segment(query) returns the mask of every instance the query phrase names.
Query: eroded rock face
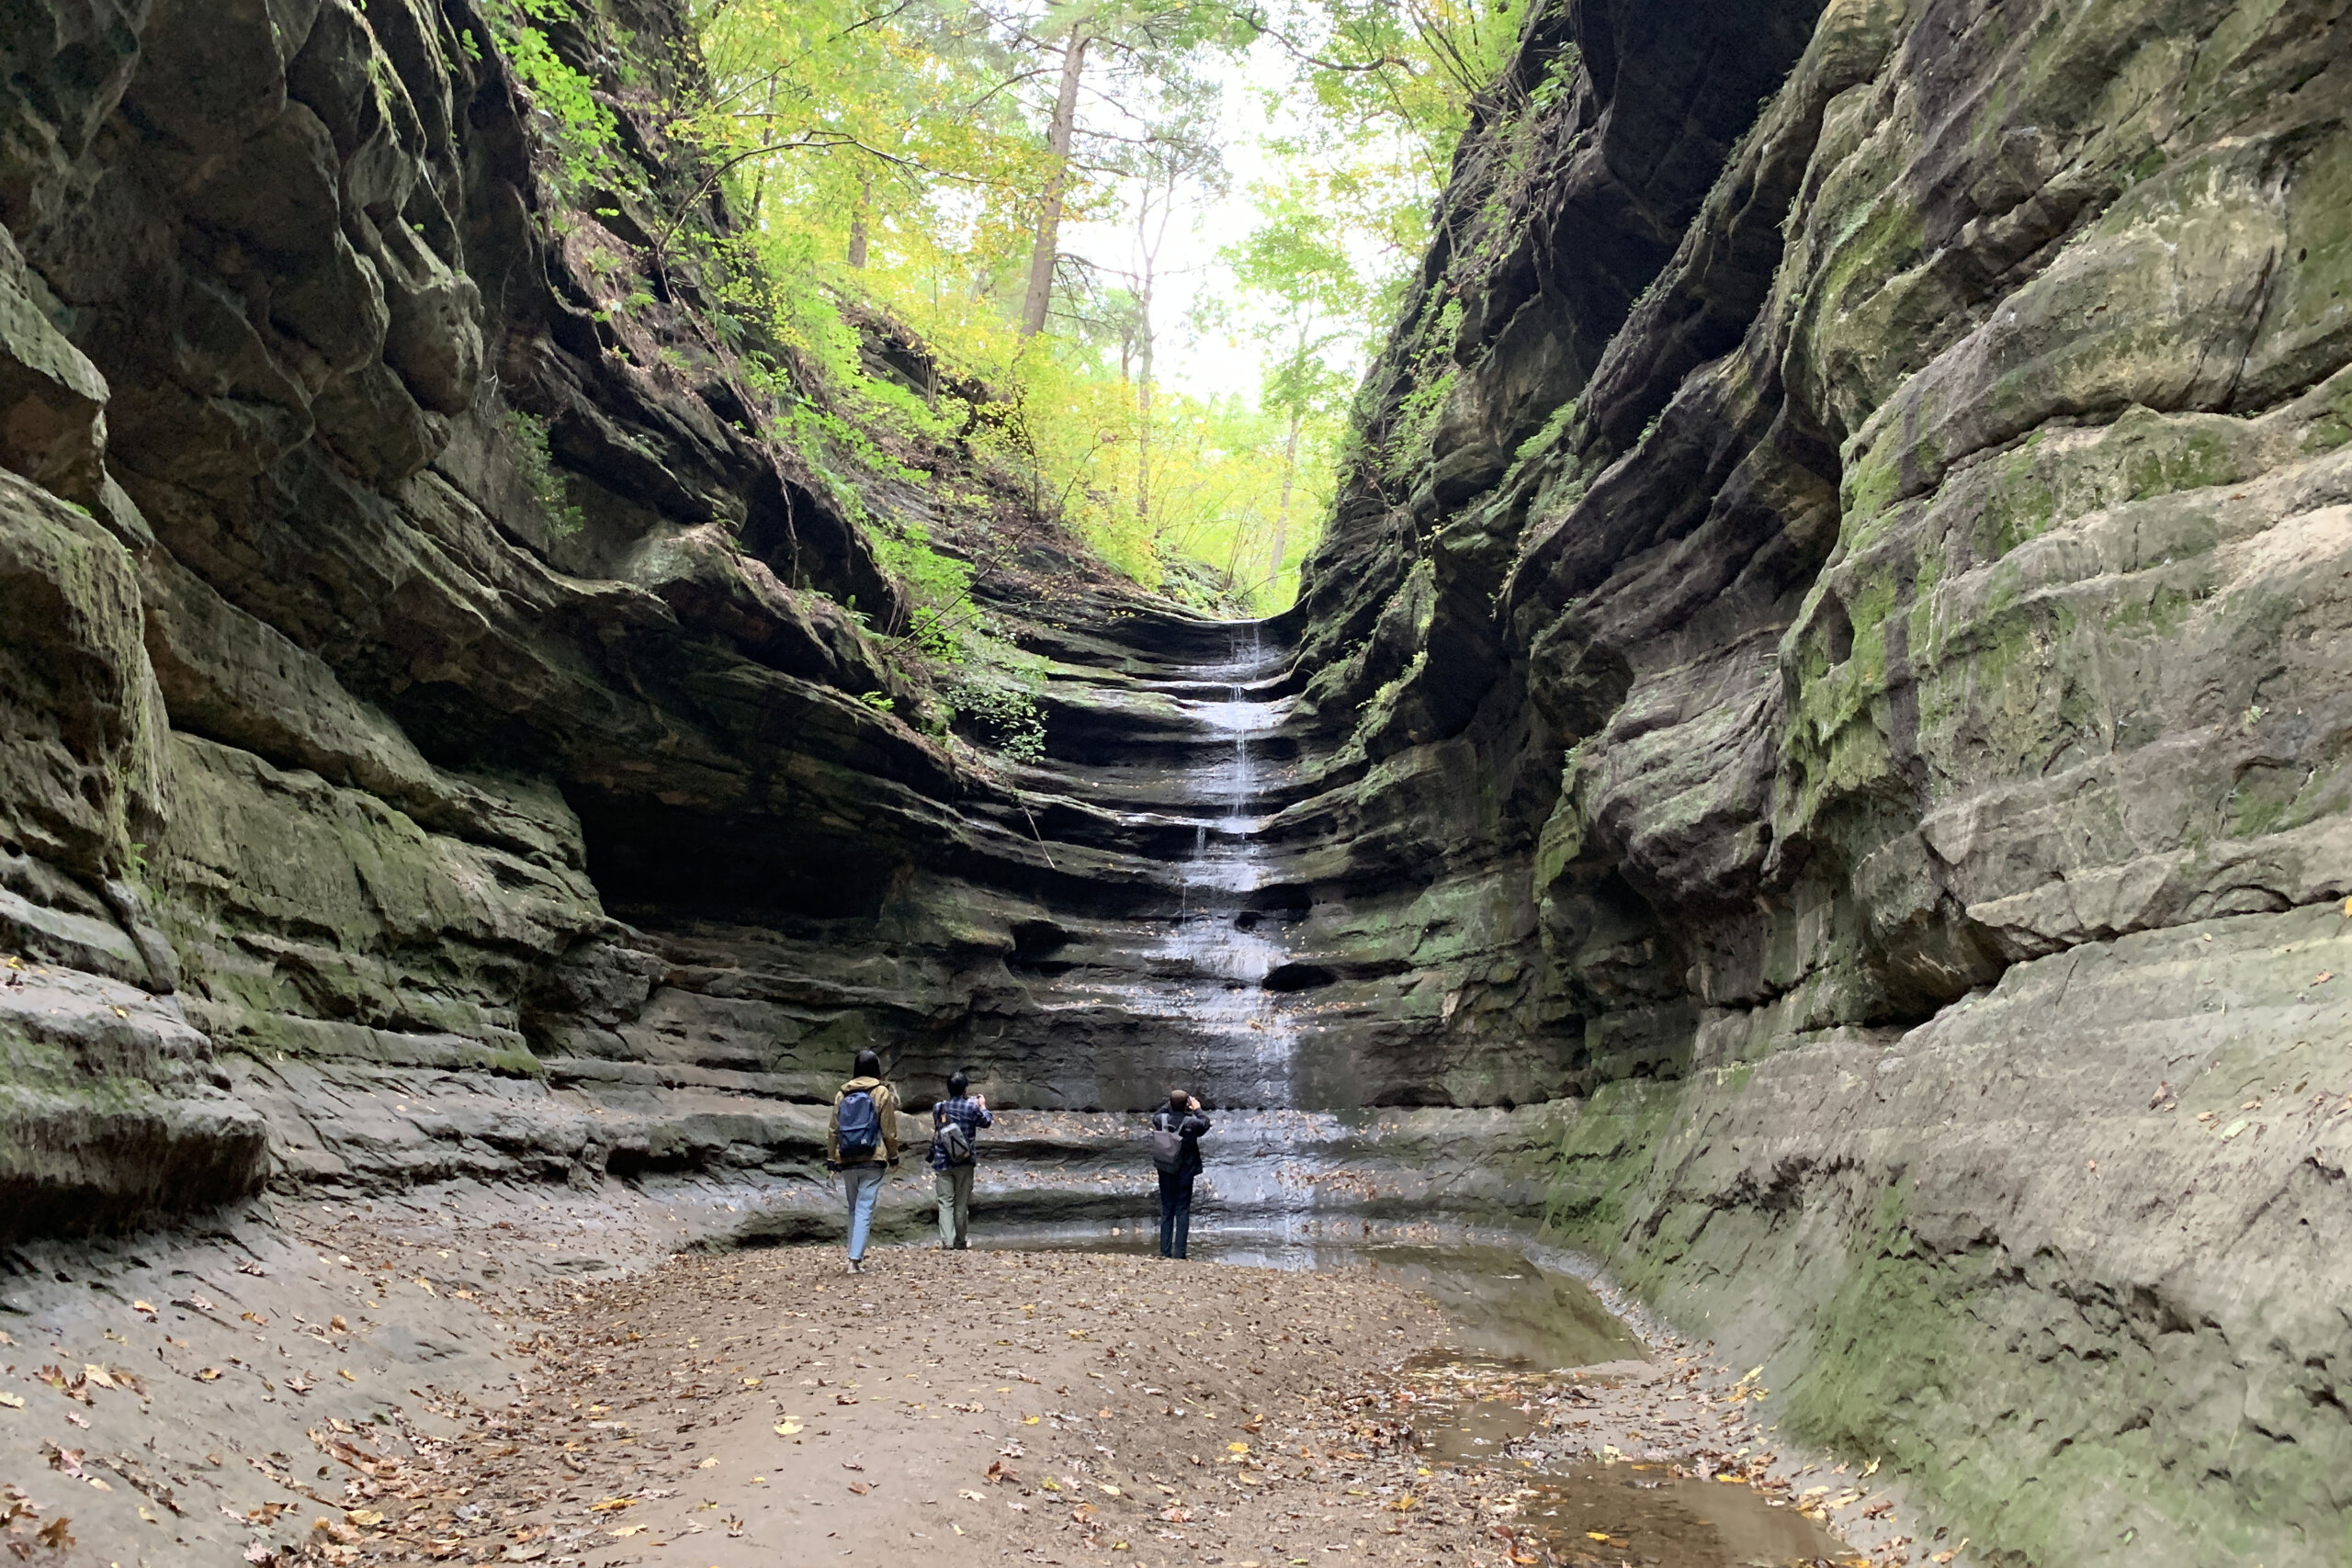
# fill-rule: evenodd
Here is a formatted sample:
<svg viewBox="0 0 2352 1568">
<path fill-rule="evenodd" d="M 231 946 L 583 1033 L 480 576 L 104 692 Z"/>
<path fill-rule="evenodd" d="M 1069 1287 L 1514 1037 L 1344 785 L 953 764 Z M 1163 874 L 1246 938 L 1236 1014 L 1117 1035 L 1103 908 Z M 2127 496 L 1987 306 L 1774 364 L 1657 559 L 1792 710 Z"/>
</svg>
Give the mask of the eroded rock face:
<svg viewBox="0 0 2352 1568">
<path fill-rule="evenodd" d="M 1005 1104 L 1128 1111 L 1184 1077 L 1224 1106 L 1541 1099 L 1550 1073 L 1417 1057 L 1418 1026 L 1375 1060 L 1328 989 L 1372 978 L 1390 1013 L 1436 1016 L 1396 953 L 1288 963 L 1290 936 L 1345 907 L 1265 849 L 1267 818 L 1300 796 L 1283 638 L 1261 633 L 1250 672 L 1216 675 L 1243 635 L 1121 587 L 1034 517 L 1020 520 L 1062 599 L 1043 611 L 1014 572 L 980 584 L 1048 669 L 1049 757 L 1026 769 L 945 749 L 910 725 L 909 684 L 866 625 L 894 626 L 898 592 L 706 321 L 717 262 L 653 265 L 645 238 L 669 221 L 623 195 L 569 200 L 529 102 L 468 6 L 162 3 L 48 8 L 7 36 L 0 204 L 0 937 L 101 1034 L 117 1023 L 110 986 L 135 987 L 207 1067 L 194 1078 L 154 1051 L 99 1059 L 8 1023 L 12 1072 L 45 1086 L 10 1151 L 23 1230 L 113 1224 L 224 1201 L 261 1181 L 368 1190 L 450 1178 L 598 1180 L 646 1172 L 808 1174 L 814 1118 L 857 1048 L 879 1046 L 917 1104 L 964 1064 Z M 684 35 L 674 10 L 652 5 L 611 20 L 643 67 L 630 79 L 562 28 L 548 35 L 601 81 L 662 203 L 697 200 L 700 175 L 667 166 L 658 107 Z M 876 483 L 866 503 L 884 519 L 935 524 L 903 486 Z M 1235 777 L 1229 709 L 1262 733 Z M 215 1108 L 160 1133 L 153 1106 Z M 219 1136 L 210 1159 L 161 1148 Z"/>
<path fill-rule="evenodd" d="M 888 623 L 897 603 L 862 534 L 811 489 L 700 317 L 706 282 L 673 271 L 621 328 L 606 313 L 616 265 L 639 265 L 648 214 L 597 219 L 563 205 L 523 96 L 467 6 L 164 3 L 121 7 L 34 6 L 7 29 L 0 256 L 0 923 L 63 1024 L 9 1022 L 8 1227 L 67 1230 L 223 1201 L 265 1179 L 390 1185 L 453 1174 L 601 1179 L 607 1168 L 808 1162 L 807 1120 L 855 1046 L 875 1042 L 943 1072 L 978 1014 L 1035 1009 L 1003 967 L 1050 858 L 1019 797 L 867 702 L 904 684 L 844 603 Z M 699 179 L 663 168 L 653 96 L 618 97 L 662 200 L 685 203 Z M 657 6 L 623 26 L 655 76 L 673 68 L 682 24 Z M 121 985 L 181 1049 L 108 1049 Z M 1102 1093 L 1060 1071 L 1031 1075 L 1084 1103 Z M 178 1061 L 219 1061 L 195 1088 Z"/>
<path fill-rule="evenodd" d="M 1451 748 L 1493 782 L 1530 775 L 1514 833 L 1534 832 L 1533 900 L 1556 995 L 1590 1041 L 1586 1087 L 1622 1073 L 1604 1040 L 1613 1022 L 1679 996 L 1699 1008 L 1784 1005 L 1808 1027 L 1916 1022 L 2029 955 L 2211 915 L 2295 908 L 2346 894 L 2344 786 L 2343 365 L 2352 350 L 2341 225 L 2343 85 L 2332 22 L 2319 16 L 2248 33 L 2187 10 L 2153 34 L 2001 13 L 2001 21 L 1861 4 L 1831 6 L 1680 236 L 1584 377 L 1537 411 L 1484 422 L 1510 467 L 1431 506 L 1463 449 L 1451 411 L 1468 382 L 1509 380 L 1521 347 L 1474 315 L 1421 307 L 1377 371 L 1389 443 L 1356 476 L 1303 620 L 1319 711 L 1374 697 L 1346 741 L 1374 770 L 1350 810 L 1395 793 L 1398 820 L 1427 815 L 1395 779 Z M 1605 151 L 1615 107 L 1596 65 L 1568 107 L 1534 114 L 1504 85 L 1456 183 L 1457 202 L 1489 201 L 1489 170 L 1580 138 Z M 1431 284 L 1430 302 L 1484 287 L 1487 262 L 1472 256 Z"/>
<path fill-rule="evenodd" d="M 966 1062 L 1002 1101 L 1070 1113 L 1138 1106 L 1180 1077 L 1236 1105 L 1235 1148 L 1286 1175 L 1234 1187 L 1238 1205 L 1522 1212 L 1547 1183 L 1553 1219 L 1680 1315 L 1770 1367 L 1793 1431 L 1902 1469 L 1990 1547 L 2029 1562 L 2116 1562 L 2159 1537 L 2194 1562 L 2332 1562 L 2346 1465 L 2340 1221 L 2348 1137 L 2352 710 L 2352 66 L 2340 6 L 1762 0 L 1704 6 L 1551 0 L 1464 143 L 1433 253 L 1368 387 L 1366 440 L 1295 613 L 1255 629 L 1201 622 L 1046 549 L 1068 592 L 1042 610 L 1006 571 L 981 583 L 1046 667 L 1047 756 L 978 769 L 883 708 L 912 694 L 860 621 L 898 608 L 864 534 L 824 498 L 700 315 L 713 284 L 678 268 L 637 311 L 610 310 L 659 218 L 565 209 L 525 99 L 461 5 L 157 1 L 28 7 L 0 52 L 0 935 L 27 965 L 1 1004 L 0 1213 L 17 1234 L 137 1224 L 276 1184 L 350 1192 L 434 1181 L 717 1179 L 774 1200 L 741 1235 L 815 1235 L 823 1105 L 853 1050 L 881 1047 L 915 1103 Z M 1035 1219 L 1098 1215 L 1120 1122 L 1041 1113 L 996 1201 Z M 647 107 L 605 80 L 665 202 L 692 200 Z M 646 5 L 627 19 L 646 61 L 673 62 L 675 15 Z"/>
<path fill-rule="evenodd" d="M 1808 40 L 1773 6 L 1710 7 L 1709 23 L 1636 38 L 1604 5 L 1554 5 L 1464 146 L 1446 209 L 1454 235 L 1551 233 L 1550 249 L 1441 248 L 1371 381 L 1372 434 L 1295 616 L 1309 784 L 1279 828 L 1358 892 L 1299 960 L 1361 951 L 1438 899 L 1495 910 L 1487 942 L 1421 948 L 1419 983 L 1459 1001 L 1434 1032 L 1476 1063 L 1480 1032 L 1507 1037 L 1578 1097 L 1553 1196 L 1559 1223 L 1790 1385 L 1789 1429 L 1903 1462 L 1960 1509 L 1978 1544 L 2033 1562 L 2119 1562 L 2153 1538 L 2183 1562 L 2327 1561 L 2344 1528 L 2325 1472 L 2352 1462 L 2336 1401 L 2346 1267 L 2303 1240 L 2335 1221 L 2352 1117 L 2341 947 L 2352 924 L 2352 235 L 2345 227 L 2352 51 L 2340 7 L 1853 4 L 1807 9 Z M 1655 90 L 1640 109 L 1696 141 L 1710 122 L 1672 97 L 1734 36 L 1775 74 L 1752 124 L 1716 122 L 1698 182 L 1618 156 L 1629 54 Z M 1565 210 L 1602 167 L 1640 198 Z M 1551 288 L 1523 333 L 1483 301 Z M 2213 1379 L 2229 1410 L 2156 1391 Z M 1655 255 L 1630 283 L 1598 276 L 1600 261 Z M 1530 86 L 1558 70 L 1573 87 L 1538 111 Z M 1375 1043 L 1411 1026 L 1368 1016 Z"/>
</svg>

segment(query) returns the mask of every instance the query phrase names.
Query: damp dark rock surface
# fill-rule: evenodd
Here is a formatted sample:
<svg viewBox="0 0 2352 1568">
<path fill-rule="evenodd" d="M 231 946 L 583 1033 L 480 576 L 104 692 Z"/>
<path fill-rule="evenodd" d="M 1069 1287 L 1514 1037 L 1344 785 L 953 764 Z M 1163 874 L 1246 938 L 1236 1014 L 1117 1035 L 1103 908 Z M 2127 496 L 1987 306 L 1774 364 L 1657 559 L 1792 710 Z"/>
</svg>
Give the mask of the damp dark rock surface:
<svg viewBox="0 0 2352 1568">
<path fill-rule="evenodd" d="M 1007 1111 L 980 1182 L 997 1224 L 1101 1226 L 1149 1213 L 1136 1111 L 1179 1083 L 1212 1103 L 1211 1223 L 1520 1222 L 1770 1386 L 1781 1441 L 1895 1479 L 1958 1562 L 2328 1565 L 2346 1555 L 2352 1032 L 2352 27 L 2335 0 L 2066 6 L 2051 0 L 1543 0 L 1460 149 L 1428 255 L 1363 393 L 1358 446 L 1295 609 L 1261 625 L 1216 623 L 1125 584 L 1010 492 L 951 518 L 881 476 L 854 477 L 867 515 L 935 527 L 1044 671 L 1042 755 L 943 746 L 869 626 L 902 607 L 872 543 L 708 322 L 715 285 L 673 269 L 643 310 L 611 310 L 650 213 L 566 209 L 515 80 L 461 0 L 24 3 L 0 31 L 0 1231 L 12 1247 L 5 1313 L 28 1413 L 0 1411 L 12 1472 L 45 1477 L 112 1390 L 101 1344 L 64 1346 L 154 1254 L 230 1245 L 277 1269 L 300 1205 L 610 1202 L 645 1219 L 635 1238 L 592 1222 L 534 1269 L 632 1271 L 673 1247 L 829 1236 L 822 1109 L 854 1050 L 878 1048 L 918 1109 L 964 1064 Z M 582 49 L 663 203 L 732 220 L 662 133 L 660 95 L 692 61 L 674 6 L 608 5 L 633 65 Z M 173 1561 L 153 1472 L 74 1506 Z M 440 1284 L 391 1300 L 413 1350 L 469 1321 Z M 924 1194 L 909 1171 L 885 1206 L 893 1235 L 918 1232 Z M 334 1333 L 322 1297 L 240 1308 Z M 200 1364 L 151 1403 L 192 1423 Z"/>
</svg>

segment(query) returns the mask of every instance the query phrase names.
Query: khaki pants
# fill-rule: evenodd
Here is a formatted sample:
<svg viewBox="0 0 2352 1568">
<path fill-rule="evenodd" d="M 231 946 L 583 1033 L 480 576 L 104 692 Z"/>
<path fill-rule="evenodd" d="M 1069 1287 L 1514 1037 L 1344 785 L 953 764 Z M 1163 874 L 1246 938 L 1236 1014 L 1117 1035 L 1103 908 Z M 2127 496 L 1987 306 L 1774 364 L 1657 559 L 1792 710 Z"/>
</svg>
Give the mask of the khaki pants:
<svg viewBox="0 0 2352 1568">
<path fill-rule="evenodd" d="M 934 1182 L 941 1244 L 944 1248 L 967 1248 L 975 1166 L 967 1164 L 936 1170 Z"/>
</svg>

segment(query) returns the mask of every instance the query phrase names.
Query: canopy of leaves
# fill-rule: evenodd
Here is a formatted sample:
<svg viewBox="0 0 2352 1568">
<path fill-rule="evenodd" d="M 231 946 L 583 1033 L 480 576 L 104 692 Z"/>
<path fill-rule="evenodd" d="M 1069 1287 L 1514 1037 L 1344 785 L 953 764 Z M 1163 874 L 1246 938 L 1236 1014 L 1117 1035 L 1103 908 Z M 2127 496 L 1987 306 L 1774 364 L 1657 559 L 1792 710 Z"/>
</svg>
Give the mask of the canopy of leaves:
<svg viewBox="0 0 2352 1568">
<path fill-rule="evenodd" d="M 1266 613 L 1287 603 L 1328 501 L 1349 390 L 1423 242 L 1430 203 L 1476 92 L 1509 55 L 1519 19 L 1501 0 L 687 0 L 699 65 L 690 100 L 665 106 L 666 135 L 696 150 L 710 175 L 691 198 L 634 191 L 654 212 L 656 264 L 720 251 L 736 283 L 727 300 L 788 364 L 775 367 L 777 400 L 801 445 L 889 469 L 892 430 L 972 445 L 1140 583 L 1193 594 L 1228 613 Z M 560 181 L 593 198 L 622 183 L 612 114 L 559 46 L 605 26 L 598 0 L 484 0 L 481 11 L 561 150 Z M 1221 272 L 1182 317 L 1167 306 L 1161 241 L 1211 211 L 1238 237 L 1215 251 Z M 1193 397 L 1164 384 L 1188 340 L 1217 332 L 1256 346 L 1260 383 Z M 1223 143 L 1234 95 L 1258 95 L 1263 124 L 1238 224 Z M 926 346 L 931 385 L 876 370 L 869 327 L 888 320 Z M 1049 254 L 1055 288 L 1043 333 L 1018 330 L 1033 254 Z M 986 419 L 943 409 L 939 383 L 985 390 Z M 1077 85 L 1067 159 L 1049 135 L 1058 94 Z M 733 209 L 733 228 L 707 220 L 713 197 Z"/>
</svg>

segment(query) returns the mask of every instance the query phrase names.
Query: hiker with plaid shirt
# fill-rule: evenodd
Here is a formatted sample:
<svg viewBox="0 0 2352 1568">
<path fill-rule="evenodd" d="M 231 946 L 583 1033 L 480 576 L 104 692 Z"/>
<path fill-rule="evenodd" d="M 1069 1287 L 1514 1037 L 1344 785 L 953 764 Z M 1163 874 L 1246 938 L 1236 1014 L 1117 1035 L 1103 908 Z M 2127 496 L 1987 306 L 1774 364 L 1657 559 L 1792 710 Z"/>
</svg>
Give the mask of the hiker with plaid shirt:
<svg viewBox="0 0 2352 1568">
<path fill-rule="evenodd" d="M 958 1069 L 948 1080 L 948 1098 L 933 1103 L 934 1134 L 928 1160 L 933 1169 L 942 1249 L 967 1248 L 978 1131 L 994 1124 L 984 1096 L 968 1095 L 968 1073 Z"/>
</svg>

